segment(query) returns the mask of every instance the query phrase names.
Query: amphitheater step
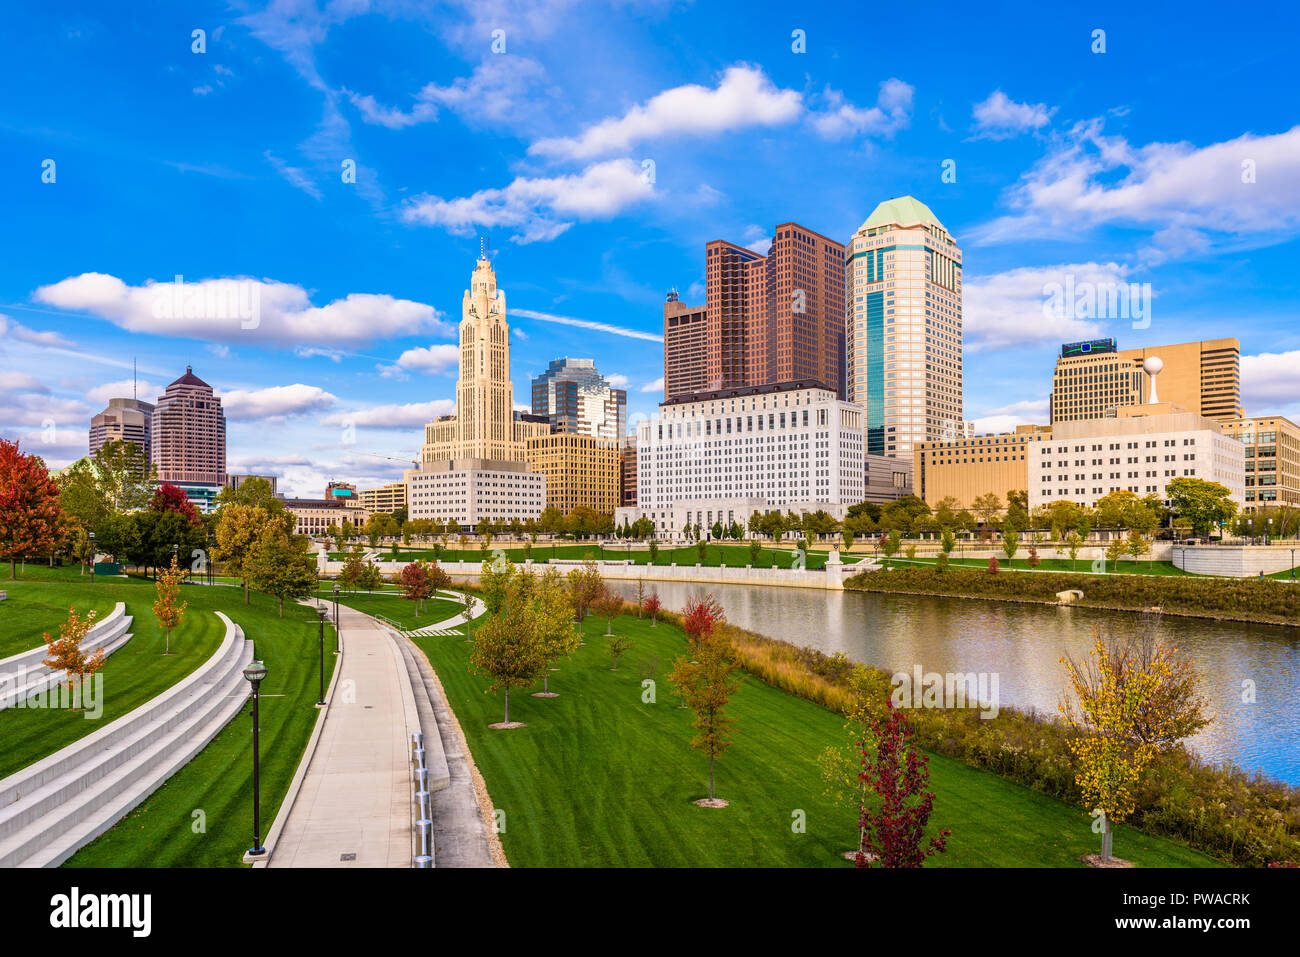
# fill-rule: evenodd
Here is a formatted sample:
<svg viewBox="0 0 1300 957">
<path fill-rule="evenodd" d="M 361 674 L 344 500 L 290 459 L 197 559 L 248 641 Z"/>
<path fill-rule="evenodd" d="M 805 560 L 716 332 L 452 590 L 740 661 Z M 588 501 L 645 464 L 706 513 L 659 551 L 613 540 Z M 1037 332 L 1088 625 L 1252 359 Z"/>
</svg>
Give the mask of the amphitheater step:
<svg viewBox="0 0 1300 957">
<path fill-rule="evenodd" d="M 60 683 L 66 680 L 66 673 L 61 669 L 51 669 L 42 664 L 48 653 L 47 648 L 43 645 L 0 660 L 0 709 L 18 706 L 34 695 L 55 690 Z M 80 645 L 85 651 L 93 651 L 102 647 L 106 658 L 121 647 L 132 637 L 130 630 L 133 618 L 125 614 L 125 603 L 118 602 L 112 612 L 92 628 Z"/>
</svg>

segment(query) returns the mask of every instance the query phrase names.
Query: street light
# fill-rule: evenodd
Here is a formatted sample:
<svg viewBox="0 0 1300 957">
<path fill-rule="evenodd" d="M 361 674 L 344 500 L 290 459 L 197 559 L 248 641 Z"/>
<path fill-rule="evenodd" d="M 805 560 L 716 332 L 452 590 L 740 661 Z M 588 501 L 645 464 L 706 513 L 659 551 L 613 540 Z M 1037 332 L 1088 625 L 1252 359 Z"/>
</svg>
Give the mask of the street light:
<svg viewBox="0 0 1300 957">
<path fill-rule="evenodd" d="M 95 531 L 90 531 L 88 534 L 89 541 L 91 546 L 92 585 L 94 584 L 95 572 L 95 562 L 96 554 L 94 544 L 96 536 Z"/>
<path fill-rule="evenodd" d="M 324 690 L 324 626 L 327 616 L 327 611 L 322 607 L 317 608 L 319 623 L 319 697 L 316 707 L 325 707 Z"/>
<path fill-rule="evenodd" d="M 339 605 L 340 585 L 338 581 L 335 581 L 333 587 L 334 613 L 334 623 L 336 631 L 336 645 L 335 654 L 341 653 L 341 632 L 339 622 Z"/>
<path fill-rule="evenodd" d="M 259 751 L 259 693 L 260 685 L 268 673 L 265 665 L 259 660 L 254 660 L 244 669 L 243 674 L 252 687 L 253 701 L 253 789 L 254 845 L 247 851 L 248 856 L 259 857 L 265 855 L 266 849 L 262 844 L 260 822 L 260 774 Z"/>
</svg>

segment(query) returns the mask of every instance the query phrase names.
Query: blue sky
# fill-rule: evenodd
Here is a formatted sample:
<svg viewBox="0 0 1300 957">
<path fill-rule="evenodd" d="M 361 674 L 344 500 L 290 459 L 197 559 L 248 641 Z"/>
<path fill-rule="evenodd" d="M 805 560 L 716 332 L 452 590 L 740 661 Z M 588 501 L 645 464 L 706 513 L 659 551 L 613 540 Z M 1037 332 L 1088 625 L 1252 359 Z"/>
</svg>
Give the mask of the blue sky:
<svg viewBox="0 0 1300 957">
<path fill-rule="evenodd" d="M 136 4 L 128 18 L 101 4 L 46 4 L 11 10 L 0 43 L 0 187 L 8 240 L 0 268 L 0 431 L 59 466 L 84 453 L 88 420 L 127 379 L 135 356 L 146 399 L 190 365 L 227 398 L 231 471 L 275 472 L 289 491 L 316 495 L 330 476 L 367 485 L 399 478 L 402 464 L 366 454 L 416 457 L 426 419 L 451 409 L 455 324 L 481 235 L 488 239 L 511 315 L 516 404 L 528 402 L 528 379 L 558 355 L 590 357 L 627 385 L 631 415 L 655 413 L 662 373 L 661 305 L 668 286 L 702 303 L 703 243 L 717 237 L 760 247 L 776 223 L 793 220 L 845 242 L 879 201 L 909 192 L 930 206 L 964 249 L 967 416 L 988 429 L 1045 420 L 1053 357 L 1062 340 L 1115 335 L 1123 348 L 1234 334 L 1241 339 L 1247 411 L 1299 414 L 1300 101 L 1292 61 L 1298 14 L 1283 3 L 1225 19 L 1209 4 L 1145 14 L 1133 4 L 1089 4 L 1070 14 L 1028 4 L 990 17 L 977 8 L 885 10 L 885 21 L 840 3 L 425 3 L 335 2 Z M 153 282 L 245 279 L 258 287 L 261 321 L 159 315 Z M 1044 314 L 1044 288 L 1069 276 L 1077 283 L 1151 283 L 1151 322 Z"/>
</svg>

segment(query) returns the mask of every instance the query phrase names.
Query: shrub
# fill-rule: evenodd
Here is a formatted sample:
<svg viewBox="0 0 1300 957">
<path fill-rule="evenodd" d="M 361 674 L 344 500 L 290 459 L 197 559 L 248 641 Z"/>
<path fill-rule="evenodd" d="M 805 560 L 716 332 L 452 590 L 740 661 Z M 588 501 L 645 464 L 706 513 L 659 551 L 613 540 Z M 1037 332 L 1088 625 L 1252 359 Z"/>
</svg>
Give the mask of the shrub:
<svg viewBox="0 0 1300 957">
<path fill-rule="evenodd" d="M 991 576 L 996 576 L 999 572 L 999 563 L 996 556 L 990 556 L 988 560 L 987 570 L 987 574 Z"/>
</svg>

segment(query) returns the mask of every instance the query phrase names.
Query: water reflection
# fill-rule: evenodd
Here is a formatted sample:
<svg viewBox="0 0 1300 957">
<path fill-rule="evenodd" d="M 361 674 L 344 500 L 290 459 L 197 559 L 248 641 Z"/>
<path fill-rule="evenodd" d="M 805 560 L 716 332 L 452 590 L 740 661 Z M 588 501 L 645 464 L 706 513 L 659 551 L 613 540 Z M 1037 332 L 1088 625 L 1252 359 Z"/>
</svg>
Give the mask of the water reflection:
<svg viewBox="0 0 1300 957">
<path fill-rule="evenodd" d="M 841 650 L 852 659 L 889 670 L 910 670 L 917 664 L 933 672 L 999 672 L 1001 705 L 1054 712 L 1065 683 L 1062 655 L 1087 656 L 1094 625 L 1117 635 L 1138 634 L 1144 626 L 1143 615 L 1090 609 L 919 596 L 724 585 L 710 587 L 732 622 L 742 627 L 829 653 Z M 1194 657 L 1205 697 L 1215 717 L 1211 725 L 1189 743 L 1207 761 L 1232 764 L 1300 786 L 1300 629 L 1163 616 L 1157 624 L 1159 634 Z M 700 585 L 654 583 L 666 607 L 677 610 Z M 635 598 L 635 583 L 614 583 L 625 596 Z M 1255 702 L 1243 701 L 1245 682 L 1254 682 Z"/>
</svg>

